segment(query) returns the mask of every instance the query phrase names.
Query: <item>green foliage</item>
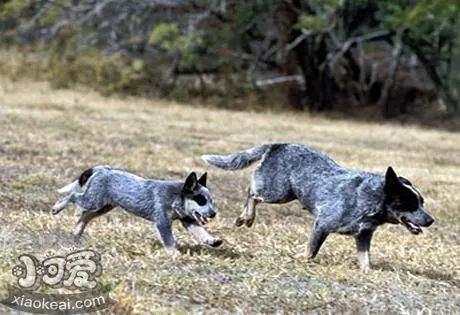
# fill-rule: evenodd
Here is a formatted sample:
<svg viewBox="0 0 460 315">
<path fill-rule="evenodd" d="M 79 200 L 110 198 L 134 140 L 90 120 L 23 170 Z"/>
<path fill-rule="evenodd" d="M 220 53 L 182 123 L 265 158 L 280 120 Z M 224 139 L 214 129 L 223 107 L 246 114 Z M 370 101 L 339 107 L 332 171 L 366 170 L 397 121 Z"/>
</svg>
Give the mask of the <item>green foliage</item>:
<svg viewBox="0 0 460 315">
<path fill-rule="evenodd" d="M 170 71 L 174 65 L 171 56 L 181 56 L 175 72 L 193 73 L 218 72 L 216 83 L 241 74 L 237 89 L 248 91 L 255 91 L 254 78 L 262 68 L 279 69 L 289 57 L 281 56 L 282 46 L 292 39 L 289 27 L 323 33 L 321 54 L 330 53 L 348 40 L 347 36 L 357 36 L 383 29 L 391 30 L 393 34 L 403 29 L 403 53 L 414 52 L 434 69 L 433 73 L 444 79 L 454 82 L 456 75 L 448 72 L 450 52 L 459 41 L 460 0 L 421 0 L 417 1 L 399 0 L 301 0 L 299 8 L 292 10 L 288 1 L 259 0 L 255 1 L 228 1 L 223 11 L 218 0 L 212 0 L 199 5 L 185 1 L 180 4 L 157 5 L 154 1 L 140 9 L 139 5 L 126 2 L 97 0 L 93 1 L 51 0 L 10 0 L 0 2 L 0 33 L 3 45 L 40 43 L 50 58 L 49 68 L 44 73 L 51 73 L 50 78 L 55 86 L 69 86 L 74 83 L 96 85 L 107 93 L 122 91 L 143 91 L 156 77 L 152 63 L 158 63 L 159 68 Z M 180 89 L 163 93 L 179 96 L 188 94 Z M 256 70 L 251 75 L 244 71 L 249 67 Z M 340 56 L 343 66 L 348 62 Z M 190 27 L 186 27 L 182 21 L 188 21 Z M 235 85 L 232 80 L 228 80 L 227 84 Z M 234 93 L 227 89 L 227 95 Z M 213 6 L 212 14 L 208 11 Z"/>
<path fill-rule="evenodd" d="M 247 90 L 255 90 L 257 89 L 256 82 L 254 77 L 251 73 L 247 72 L 245 72 L 242 82 L 242 87 Z"/>
<path fill-rule="evenodd" d="M 144 69 L 144 65 L 145 65 L 143 60 L 141 59 L 134 59 L 132 63 L 132 69 L 136 72 L 140 72 Z"/>
<path fill-rule="evenodd" d="M 148 41 L 149 44 L 154 45 L 158 45 L 162 48 L 166 50 L 171 50 L 175 41 L 179 34 L 179 29 L 177 23 L 158 23 L 151 32 Z"/>
<path fill-rule="evenodd" d="M 325 12 L 330 13 L 332 13 L 336 11 L 340 6 L 343 1 L 339 0 L 324 0 L 319 3 L 319 4 Z M 355 4 L 364 1 L 362 0 L 353 0 L 354 4 L 357 5 Z"/>
<path fill-rule="evenodd" d="M 426 54 L 425 58 L 439 63 L 449 58 L 450 52 L 450 48 L 455 42 L 460 34 L 458 30 L 459 25 L 458 20 L 460 17 L 460 5 L 456 5 L 451 1 L 431 1 L 423 0 L 413 7 L 401 11 L 394 15 L 391 21 L 391 27 L 404 27 L 409 30 L 405 37 L 405 41 L 412 47 Z"/>
<path fill-rule="evenodd" d="M 4 4 L 0 4 L 0 19 L 15 17 L 16 17 L 20 16 L 22 11 L 26 8 L 30 6 L 31 0 L 10 0 L 2 3 Z"/>
<path fill-rule="evenodd" d="M 235 16 L 235 19 L 233 27 L 234 35 L 239 34 L 243 34 L 248 31 L 251 31 L 257 33 L 261 32 L 266 31 L 266 27 L 265 23 L 270 20 L 272 14 L 273 8 L 273 0 L 259 0 L 257 1 L 242 1 L 234 2 L 231 6 L 231 16 Z"/>
<path fill-rule="evenodd" d="M 40 20 L 41 25 L 51 25 L 57 22 L 59 17 L 61 16 L 61 14 L 62 6 L 60 6 L 54 5 L 56 6 L 52 6 L 47 10 L 46 11 L 44 15 Z M 65 2 L 71 2 L 67 0 L 65 1 L 60 0 L 62 1 L 60 1 L 62 5 L 65 5 Z"/>
<path fill-rule="evenodd" d="M 184 70 L 190 69 L 196 67 L 197 57 L 198 57 L 194 49 L 196 47 L 204 46 L 204 40 L 200 33 L 190 34 L 192 35 L 185 34 L 181 34 L 177 24 L 175 23 L 160 23 L 151 31 L 148 42 L 149 44 L 158 46 L 165 51 L 170 52 L 178 50 L 181 54 L 181 59 L 179 65 L 179 69 Z"/>
<path fill-rule="evenodd" d="M 307 15 L 303 15 L 299 16 L 298 21 L 295 26 L 296 28 L 301 29 L 305 28 L 314 31 L 319 31 L 325 28 L 328 24 L 321 16 Z"/>
<path fill-rule="evenodd" d="M 150 68 L 146 66 L 144 60 L 140 59 L 131 59 L 121 55 L 115 54 L 108 55 L 102 54 L 96 49 L 89 49 L 79 53 L 77 56 L 70 57 L 54 56 L 50 61 L 45 69 L 51 83 L 54 88 L 67 88 L 75 84 L 89 85 L 103 94 L 108 95 L 114 93 L 121 92 L 129 94 L 138 94 L 152 84 L 148 78 L 159 74 L 152 73 L 151 69 L 155 69 L 155 67 Z"/>
<path fill-rule="evenodd" d="M 322 1 L 315 2 L 314 7 L 318 14 L 309 14 L 303 13 L 299 15 L 298 20 L 294 27 L 298 29 L 307 29 L 313 31 L 319 31 L 323 30 L 328 27 L 331 23 L 331 17 L 335 14 L 340 11 L 341 7 L 343 4 L 343 0 L 326 0 Z M 352 0 L 354 6 L 356 6 L 361 4 L 364 0 Z"/>
<path fill-rule="evenodd" d="M 455 75 L 451 76 L 451 62 L 453 49 L 459 44 L 460 34 L 459 29 L 460 25 L 459 21 L 460 17 L 460 3 L 456 0 L 421 0 L 412 5 L 407 5 L 407 2 L 402 0 L 396 1 L 388 1 L 380 1 L 379 17 L 385 27 L 396 32 L 399 30 L 404 30 L 402 38 L 404 45 L 414 52 L 422 63 L 431 79 L 447 101 L 449 107 L 455 110 L 460 108 L 457 104 L 458 98 L 457 93 L 452 88 Z"/>
<path fill-rule="evenodd" d="M 435 0 L 423 0 L 419 1 L 413 6 L 404 6 L 405 1 L 399 0 L 401 1 L 382 1 L 380 4 L 380 18 L 389 28 L 396 29 L 405 26 L 419 29 L 421 31 L 425 31 L 434 28 L 438 22 L 446 22 L 450 24 L 459 16 L 460 10 L 460 4 L 455 1 Z M 443 26 L 442 23 L 436 26 Z"/>
</svg>

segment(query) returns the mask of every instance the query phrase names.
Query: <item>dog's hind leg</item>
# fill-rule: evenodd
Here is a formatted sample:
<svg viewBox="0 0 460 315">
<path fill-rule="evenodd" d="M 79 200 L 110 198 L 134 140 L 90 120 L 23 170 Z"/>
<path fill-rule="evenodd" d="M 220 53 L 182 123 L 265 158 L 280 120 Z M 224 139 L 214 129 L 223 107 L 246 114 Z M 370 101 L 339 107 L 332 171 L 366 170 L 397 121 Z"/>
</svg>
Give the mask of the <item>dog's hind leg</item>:
<svg viewBox="0 0 460 315">
<path fill-rule="evenodd" d="M 256 215 L 256 208 L 257 204 L 262 203 L 279 204 L 286 203 L 297 198 L 291 188 L 288 174 L 283 172 L 274 172 L 270 164 L 266 164 L 262 163 L 253 173 L 250 187 L 248 191 L 246 203 L 243 211 L 239 217 L 235 222 L 236 227 L 245 224 L 248 228 L 253 225 Z"/>
<path fill-rule="evenodd" d="M 81 215 L 75 226 L 74 235 L 76 238 L 80 237 L 84 230 L 87 224 L 93 219 L 100 216 L 105 214 L 112 210 L 115 207 L 111 205 L 107 205 L 96 211 L 84 211 Z"/>
<path fill-rule="evenodd" d="M 358 257 L 360 265 L 362 271 L 366 273 L 370 270 L 370 249 L 371 241 L 373 234 L 373 230 L 365 230 L 363 231 L 362 231 L 357 235 L 355 237 L 356 244 L 358 252 Z"/>
<path fill-rule="evenodd" d="M 212 236 L 206 231 L 204 227 L 197 224 L 193 222 L 186 220 L 181 220 L 181 222 L 184 227 L 196 240 L 198 242 L 201 244 L 205 244 L 212 247 L 217 247 L 221 245 L 223 241 L 221 238 Z"/>
<path fill-rule="evenodd" d="M 240 226 L 244 224 L 248 227 L 250 227 L 253 225 L 256 215 L 256 205 L 259 203 L 263 202 L 263 198 L 257 197 L 251 192 L 251 188 L 248 188 L 248 193 L 246 202 L 243 211 L 240 216 L 236 219 L 235 224 L 236 226 Z"/>
<path fill-rule="evenodd" d="M 329 234 L 329 229 L 328 229 L 322 225 L 316 220 L 313 227 L 313 230 L 310 236 L 309 243 L 309 258 L 311 259 L 315 257 L 316 257 L 317 253 Z"/>
</svg>

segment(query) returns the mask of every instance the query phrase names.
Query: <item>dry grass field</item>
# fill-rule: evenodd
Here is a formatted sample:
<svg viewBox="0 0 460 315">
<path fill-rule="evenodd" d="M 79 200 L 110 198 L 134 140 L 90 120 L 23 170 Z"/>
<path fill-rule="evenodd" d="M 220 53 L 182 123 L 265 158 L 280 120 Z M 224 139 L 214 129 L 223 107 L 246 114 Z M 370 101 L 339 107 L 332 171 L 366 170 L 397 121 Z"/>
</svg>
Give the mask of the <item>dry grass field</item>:
<svg viewBox="0 0 460 315">
<path fill-rule="evenodd" d="M 41 257 L 50 249 L 58 253 L 74 248 L 92 248 L 101 253 L 104 270 L 101 280 L 118 302 L 112 313 L 213 313 L 259 314 L 264 313 L 354 314 L 460 314 L 460 134 L 396 125 L 335 120 L 295 113 L 263 113 L 235 112 L 131 98 L 105 98 L 86 90 L 52 90 L 43 82 L 15 82 L 0 76 L 0 298 L 6 294 L 6 284 L 13 284 L 11 269 L 20 253 L 31 253 Z M 375 233 L 372 250 L 373 270 L 368 274 L 360 273 L 353 238 L 333 234 L 326 242 L 315 260 L 311 261 L 295 256 L 305 248 L 313 218 L 295 202 L 279 206 L 261 205 L 253 228 L 235 228 L 233 222 L 241 210 L 252 167 L 235 173 L 208 168 L 200 159 L 200 154 L 233 152 L 264 142 L 294 142 L 308 144 L 325 152 L 345 166 L 383 173 L 388 165 L 413 182 L 423 193 L 427 207 L 438 220 L 420 236 L 411 235 L 403 226 L 385 225 Z M 55 217 L 48 211 L 58 196 L 55 190 L 70 182 L 84 169 L 97 164 L 106 164 L 152 178 L 181 179 L 190 171 L 209 172 L 208 182 L 220 213 L 208 226 L 209 231 L 226 239 L 219 249 L 211 249 L 196 245 L 183 228 L 176 223 L 174 229 L 182 255 L 173 260 L 161 247 L 152 224 L 117 209 L 91 223 L 79 243 L 70 236 L 79 213 L 72 206 Z"/>
</svg>

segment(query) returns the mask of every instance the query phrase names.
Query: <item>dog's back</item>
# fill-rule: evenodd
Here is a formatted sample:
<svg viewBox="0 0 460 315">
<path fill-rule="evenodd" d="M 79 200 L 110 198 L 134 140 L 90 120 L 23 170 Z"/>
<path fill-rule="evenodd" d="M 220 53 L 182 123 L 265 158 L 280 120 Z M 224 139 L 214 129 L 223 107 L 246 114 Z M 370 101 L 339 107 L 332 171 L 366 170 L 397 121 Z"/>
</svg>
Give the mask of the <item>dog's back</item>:
<svg viewBox="0 0 460 315">
<path fill-rule="evenodd" d="M 312 201 L 318 200 L 318 196 L 325 186 L 329 186 L 332 177 L 339 176 L 347 171 L 340 166 L 329 157 L 317 151 L 306 146 L 295 144 L 272 144 L 261 157 L 261 161 L 254 173 L 251 190 L 256 196 L 260 196 L 266 203 L 281 203 L 293 200 L 298 199 L 312 211 L 314 211 Z"/>
<path fill-rule="evenodd" d="M 280 195 L 280 190 L 289 190 L 290 200 L 298 199 L 303 206 L 316 215 L 324 208 L 335 213 L 339 212 L 339 208 L 343 211 L 349 211 L 345 216 L 352 214 L 358 204 L 381 201 L 379 196 L 372 196 L 369 201 L 369 187 L 375 187 L 383 185 L 383 177 L 372 173 L 355 171 L 341 166 L 329 157 L 322 153 L 303 145 L 293 144 L 275 145 L 266 153 L 254 175 L 255 183 L 263 182 L 263 190 Z M 341 207 L 332 207 L 334 203 L 341 204 Z M 321 207 L 327 203 L 328 207 Z"/>
<path fill-rule="evenodd" d="M 295 175 L 300 174 L 308 176 L 305 180 L 314 179 L 318 177 L 333 176 L 344 172 L 344 169 L 328 156 L 307 146 L 296 144 L 273 144 L 263 157 L 259 167 L 260 171 L 272 172 L 273 174 L 277 173 L 281 173 L 290 178 L 290 180 L 295 180 Z"/>
<path fill-rule="evenodd" d="M 94 174 L 88 183 L 87 194 L 89 200 L 95 201 L 98 200 L 102 204 L 109 204 L 120 207 L 126 210 L 142 217 L 147 217 L 151 215 L 151 211 L 155 208 L 155 204 L 161 197 L 158 190 L 179 187 L 181 184 L 171 182 L 171 185 L 161 185 L 169 182 L 146 179 L 131 173 L 114 169 L 103 167 L 97 167 L 93 169 Z M 169 201 L 166 195 L 162 197 L 167 201 Z"/>
</svg>

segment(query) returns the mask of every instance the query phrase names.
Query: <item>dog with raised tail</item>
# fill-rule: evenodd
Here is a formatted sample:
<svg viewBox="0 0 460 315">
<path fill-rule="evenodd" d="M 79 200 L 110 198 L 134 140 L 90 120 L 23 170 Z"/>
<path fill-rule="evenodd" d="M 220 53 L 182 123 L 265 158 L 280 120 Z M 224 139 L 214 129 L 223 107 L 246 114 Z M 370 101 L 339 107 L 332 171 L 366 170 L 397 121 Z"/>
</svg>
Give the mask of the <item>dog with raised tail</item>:
<svg viewBox="0 0 460 315">
<path fill-rule="evenodd" d="M 311 235 L 309 241 L 309 257 L 314 258 L 330 233 L 337 233 L 351 235 L 355 238 L 361 268 L 366 272 L 370 269 L 370 249 L 371 239 L 376 228 L 385 223 L 403 224 L 412 234 L 422 233 L 421 227 L 429 227 L 435 220 L 424 208 L 424 199 L 407 179 L 397 176 L 392 167 L 388 167 L 384 176 L 368 172 L 349 169 L 341 166 L 324 154 L 304 145 L 294 144 L 264 144 L 230 155 L 202 155 L 203 160 L 213 166 L 226 170 L 236 170 L 244 168 L 255 162 L 260 160 L 260 164 L 253 173 L 243 212 L 235 222 L 236 227 L 244 224 L 248 227 L 253 225 L 256 214 L 256 205 L 260 203 L 280 204 L 298 200 L 304 208 L 309 210 L 315 217 Z"/>
<path fill-rule="evenodd" d="M 58 192 L 65 195 L 56 202 L 52 209 L 52 214 L 56 215 L 71 203 L 76 205 L 81 211 L 81 215 L 75 227 L 74 235 L 78 238 L 82 234 L 87 224 L 93 219 L 105 214 L 118 206 L 135 215 L 154 222 L 161 242 L 168 251 L 178 253 L 174 236 L 172 232 L 172 220 L 179 220 L 188 232 L 200 243 L 213 247 L 221 246 L 223 239 L 209 235 L 204 227 L 209 218 L 214 218 L 216 214 L 213 204 L 212 196 L 207 187 L 207 173 L 198 178 L 194 172 L 190 173 L 184 181 L 165 181 L 145 179 L 130 173 L 113 169 L 108 166 L 96 166 L 83 172 L 77 180 L 58 190 Z"/>
</svg>

